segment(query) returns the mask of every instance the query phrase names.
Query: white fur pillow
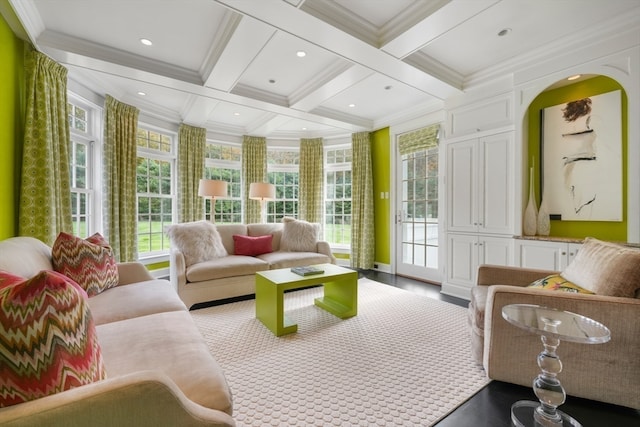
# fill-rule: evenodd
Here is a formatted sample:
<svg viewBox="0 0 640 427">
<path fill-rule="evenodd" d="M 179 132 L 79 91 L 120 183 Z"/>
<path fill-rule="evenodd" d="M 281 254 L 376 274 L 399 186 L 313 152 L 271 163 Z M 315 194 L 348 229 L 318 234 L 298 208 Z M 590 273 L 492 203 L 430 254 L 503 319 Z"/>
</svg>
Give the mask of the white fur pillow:
<svg viewBox="0 0 640 427">
<path fill-rule="evenodd" d="M 226 256 L 227 252 L 223 245 L 220 235 L 214 224 L 208 221 L 204 221 L 191 222 L 172 225 L 166 228 L 166 233 L 170 238 L 173 245 L 183 253 L 187 267 L 194 264 L 205 261 Z"/>
<path fill-rule="evenodd" d="M 309 223 L 309 222 L 288 217 L 283 217 L 282 222 L 284 223 L 280 245 L 281 250 L 296 252 L 316 252 L 317 243 L 319 231 L 319 224 Z"/>
</svg>

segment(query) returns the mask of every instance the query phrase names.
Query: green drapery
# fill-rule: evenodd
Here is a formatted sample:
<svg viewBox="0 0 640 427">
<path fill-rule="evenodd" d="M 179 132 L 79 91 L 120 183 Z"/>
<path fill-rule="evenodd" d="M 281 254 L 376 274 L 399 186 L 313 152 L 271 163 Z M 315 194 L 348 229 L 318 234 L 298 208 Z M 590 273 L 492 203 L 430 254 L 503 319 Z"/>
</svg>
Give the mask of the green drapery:
<svg viewBox="0 0 640 427">
<path fill-rule="evenodd" d="M 375 247 L 373 188 L 370 132 L 361 132 L 352 134 L 352 218 L 350 263 L 353 268 L 371 269 L 374 263 Z"/>
<path fill-rule="evenodd" d="M 324 178 L 324 157 L 323 142 L 322 138 L 317 138 L 313 139 L 301 139 L 300 145 L 299 186 L 299 218 L 314 223 L 323 223 L 322 219 L 324 202 L 323 198 Z"/>
<path fill-rule="evenodd" d="M 204 218 L 204 209 L 203 200 L 198 194 L 199 179 L 204 178 L 204 165 L 206 138 L 206 129 L 202 128 L 194 127 L 182 124 L 179 129 L 178 156 L 178 222 L 188 222 L 200 220 Z"/>
<path fill-rule="evenodd" d="M 439 124 L 434 124 L 423 128 L 403 134 L 398 137 L 398 148 L 401 155 L 409 154 L 417 151 L 426 150 L 437 146 L 440 126 Z"/>
<path fill-rule="evenodd" d="M 249 199 L 249 188 L 251 183 L 258 182 L 267 182 L 266 138 L 262 137 L 246 136 L 243 137 L 242 150 L 242 176 L 243 198 L 243 219 L 245 224 L 256 223 L 261 222 L 261 218 L 260 201 Z"/>
<path fill-rule="evenodd" d="M 105 235 L 113 249 L 116 259 L 121 262 L 133 261 L 137 259 L 137 216 L 136 193 L 137 189 L 136 180 L 137 148 L 136 138 L 139 109 L 122 103 L 107 94 L 105 105 L 104 132 L 103 203 L 103 223 Z"/>
<path fill-rule="evenodd" d="M 71 213 L 70 169 L 71 146 L 67 107 L 67 69 L 44 55 L 36 51 L 28 51 L 25 60 L 27 85 L 26 102 L 26 120 L 24 136 L 19 212 L 19 234 L 37 238 L 51 246 L 60 231 L 72 233 L 73 229 Z"/>
</svg>

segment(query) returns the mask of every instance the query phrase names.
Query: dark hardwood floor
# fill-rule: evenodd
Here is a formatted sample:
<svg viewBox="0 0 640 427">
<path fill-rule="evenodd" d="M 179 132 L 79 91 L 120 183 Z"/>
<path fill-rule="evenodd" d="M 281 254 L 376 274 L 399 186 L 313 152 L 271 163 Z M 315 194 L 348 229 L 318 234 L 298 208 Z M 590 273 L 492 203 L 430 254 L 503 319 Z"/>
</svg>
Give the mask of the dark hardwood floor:
<svg viewBox="0 0 640 427">
<path fill-rule="evenodd" d="M 436 427 L 511 427 L 510 408 L 513 403 L 519 400 L 537 400 L 531 388 L 497 381 L 493 381 L 437 424 Z M 562 405 L 560 409 L 575 418 L 585 427 L 640 427 L 640 411 L 628 408 L 575 397 L 567 396 L 566 402 Z M 445 295 L 440 293 L 440 286 L 431 284 L 408 278 L 374 271 L 359 271 L 359 276 L 364 277 L 436 299 L 466 307 L 469 301 Z"/>
</svg>

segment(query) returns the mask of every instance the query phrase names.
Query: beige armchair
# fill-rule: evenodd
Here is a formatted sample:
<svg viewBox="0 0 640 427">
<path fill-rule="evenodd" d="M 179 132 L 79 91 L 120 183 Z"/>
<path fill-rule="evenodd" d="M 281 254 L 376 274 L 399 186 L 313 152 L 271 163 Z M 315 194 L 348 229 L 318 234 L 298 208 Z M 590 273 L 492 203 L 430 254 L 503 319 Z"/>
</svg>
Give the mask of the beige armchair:
<svg viewBox="0 0 640 427">
<path fill-rule="evenodd" d="M 542 350 L 540 337 L 509 324 L 502 316 L 502 307 L 511 304 L 535 304 L 569 311 L 589 317 L 607 326 L 611 332 L 611 339 L 608 343 L 592 345 L 562 342 L 558 348 L 558 354 L 563 363 L 563 370 L 558 376 L 568 395 L 580 397 L 640 409 L 640 299 L 634 298 L 581 294 L 526 288 L 534 281 L 557 272 L 510 267 L 483 265 L 479 269 L 469 308 L 469 319 L 473 352 L 478 363 L 482 363 L 489 378 L 530 387 L 539 370 L 535 359 Z"/>
</svg>

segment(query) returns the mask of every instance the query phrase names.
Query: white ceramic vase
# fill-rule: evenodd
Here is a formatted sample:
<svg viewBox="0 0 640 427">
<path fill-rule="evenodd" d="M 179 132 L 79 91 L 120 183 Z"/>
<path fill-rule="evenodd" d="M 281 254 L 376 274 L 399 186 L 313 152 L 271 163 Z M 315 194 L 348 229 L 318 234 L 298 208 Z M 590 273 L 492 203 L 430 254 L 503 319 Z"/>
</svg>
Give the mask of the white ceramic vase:
<svg viewBox="0 0 640 427">
<path fill-rule="evenodd" d="M 549 236 L 550 232 L 550 220 L 549 213 L 546 201 L 544 197 L 546 190 L 541 197 L 543 197 L 541 201 L 537 219 L 537 234 L 541 236 Z"/>
<path fill-rule="evenodd" d="M 535 197 L 533 177 L 533 167 L 530 167 L 529 182 L 530 186 L 529 193 L 529 198 L 524 214 L 524 218 L 523 231 L 524 235 L 532 236 L 536 234 L 537 228 L 537 224 L 538 212 Z"/>
</svg>

